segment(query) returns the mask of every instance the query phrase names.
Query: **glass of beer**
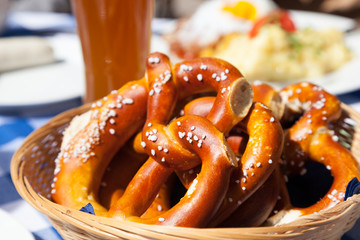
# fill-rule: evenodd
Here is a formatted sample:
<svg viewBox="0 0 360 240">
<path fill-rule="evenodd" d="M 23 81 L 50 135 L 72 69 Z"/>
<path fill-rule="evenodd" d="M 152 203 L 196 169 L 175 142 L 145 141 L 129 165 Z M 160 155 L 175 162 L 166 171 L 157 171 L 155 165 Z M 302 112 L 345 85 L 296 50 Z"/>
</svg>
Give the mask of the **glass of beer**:
<svg viewBox="0 0 360 240">
<path fill-rule="evenodd" d="M 77 28 L 81 43 L 85 68 L 86 86 L 85 94 L 83 99 L 85 103 L 94 101 L 103 97 L 113 90 L 118 89 L 128 81 L 137 80 L 144 76 L 145 70 L 145 60 L 150 51 L 151 27 L 151 21 L 153 16 L 154 6 L 153 0 L 72 0 L 72 7 L 77 23 Z"/>
</svg>

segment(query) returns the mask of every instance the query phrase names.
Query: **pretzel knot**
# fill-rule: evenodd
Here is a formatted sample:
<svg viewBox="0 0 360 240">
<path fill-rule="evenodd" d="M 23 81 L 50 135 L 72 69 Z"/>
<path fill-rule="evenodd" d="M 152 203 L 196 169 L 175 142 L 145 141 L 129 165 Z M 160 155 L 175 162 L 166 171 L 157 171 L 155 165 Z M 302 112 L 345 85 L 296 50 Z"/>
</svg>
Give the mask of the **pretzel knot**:
<svg viewBox="0 0 360 240">
<path fill-rule="evenodd" d="M 230 131 L 241 119 L 245 117 L 251 105 L 252 92 L 250 87 L 244 80 L 239 72 L 226 62 L 215 61 L 211 59 L 203 59 L 184 62 L 175 66 L 174 71 L 175 80 L 183 91 L 179 94 L 179 98 L 184 98 L 193 94 L 211 89 L 218 91 L 217 97 L 208 117 L 206 118 L 194 115 L 183 116 L 172 121 L 166 126 L 167 120 L 171 114 L 171 110 L 175 107 L 169 104 L 162 110 L 163 114 L 156 114 L 152 111 L 158 103 L 160 97 L 151 95 L 148 102 L 148 113 L 146 122 L 142 132 L 142 138 L 141 145 L 150 158 L 137 173 L 120 199 L 109 211 L 109 216 L 123 218 L 146 223 L 182 226 L 195 226 L 200 227 L 205 226 L 218 209 L 227 191 L 230 179 L 230 173 L 237 162 L 233 152 L 225 140 L 224 132 Z M 202 169 L 183 198 L 171 209 L 158 217 L 149 219 L 141 219 L 137 217 L 145 210 L 169 175 L 175 170 L 189 169 L 196 166 L 202 161 Z M 170 84 L 157 85 L 159 92 L 171 92 L 175 86 Z M 132 189 L 144 189 L 143 184 L 152 185 L 150 190 L 141 193 L 142 201 L 134 201 L 141 196 Z M 230 72 L 234 72 L 227 81 L 215 78 L 217 74 L 224 76 Z M 168 95 L 167 103 L 175 103 L 174 95 Z M 148 72 L 149 82 L 156 82 L 156 78 Z M 156 172 L 156 183 L 152 183 L 154 176 L 148 172 L 150 168 L 152 173 Z M 217 63 L 223 64 L 225 68 L 221 74 Z"/>
<path fill-rule="evenodd" d="M 286 222 L 296 217 L 313 213 L 330 207 L 343 200 L 345 190 L 348 182 L 355 177 L 359 177 L 359 172 L 358 165 L 356 161 L 349 151 L 336 140 L 328 126 L 330 122 L 334 121 L 340 116 L 341 112 L 340 102 L 337 98 L 318 86 L 313 84 L 304 82 L 291 85 L 279 91 L 275 91 L 265 84 L 255 84 L 252 86 L 254 90 L 254 101 L 260 101 L 271 106 L 280 106 L 281 112 L 279 115 L 285 129 L 285 137 L 284 150 L 282 156 L 286 175 L 303 174 L 306 170 L 304 167 L 305 163 L 311 160 L 323 164 L 331 173 L 334 178 L 334 180 L 326 195 L 318 202 L 308 207 L 302 208 L 294 208 L 289 201 L 285 210 L 281 212 L 278 217 L 281 222 Z M 280 102 L 278 96 L 282 97 Z M 277 94 L 275 105 L 274 100 Z"/>
</svg>

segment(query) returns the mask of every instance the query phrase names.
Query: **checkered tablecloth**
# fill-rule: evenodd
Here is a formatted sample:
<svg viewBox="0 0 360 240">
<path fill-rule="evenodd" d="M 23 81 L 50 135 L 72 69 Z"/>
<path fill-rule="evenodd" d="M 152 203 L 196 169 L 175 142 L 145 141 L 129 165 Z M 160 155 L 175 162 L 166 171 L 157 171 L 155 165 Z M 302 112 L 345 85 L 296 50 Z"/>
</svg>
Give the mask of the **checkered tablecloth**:
<svg viewBox="0 0 360 240">
<path fill-rule="evenodd" d="M 30 117 L 0 116 L 0 208 L 6 211 L 28 230 L 33 233 L 35 239 L 62 239 L 56 231 L 50 224 L 46 217 L 38 212 L 25 201 L 21 197 L 16 190 L 11 179 L 10 172 L 10 164 L 12 156 L 22 143 L 27 135 L 47 122 L 51 117 Z"/>
<path fill-rule="evenodd" d="M 12 182 L 9 168 L 12 156 L 22 143 L 27 135 L 47 122 L 52 116 L 41 116 L 34 117 L 36 116 L 25 117 L 17 115 L 1 115 L 0 111 L 0 208 L 6 211 L 24 227 L 34 235 L 35 239 L 40 240 L 58 240 L 62 238 L 52 226 L 45 216 L 37 211 L 19 196 Z M 348 104 L 360 112 L 360 91 L 356 91 L 349 94 L 339 96 L 340 100 Z M 359 220 L 355 227 L 343 237 L 343 240 L 351 240 L 360 239 L 360 222 Z"/>
</svg>

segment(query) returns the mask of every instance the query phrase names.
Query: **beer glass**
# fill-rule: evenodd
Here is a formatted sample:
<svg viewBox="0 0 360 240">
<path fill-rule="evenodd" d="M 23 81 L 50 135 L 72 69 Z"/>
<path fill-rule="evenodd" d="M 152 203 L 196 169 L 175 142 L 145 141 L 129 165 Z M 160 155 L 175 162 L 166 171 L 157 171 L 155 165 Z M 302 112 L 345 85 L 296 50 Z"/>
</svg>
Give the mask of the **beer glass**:
<svg viewBox="0 0 360 240">
<path fill-rule="evenodd" d="M 139 79 L 144 76 L 145 66 L 145 59 L 149 53 L 151 34 L 151 21 L 153 16 L 154 6 L 153 0 L 72 0 L 72 7 L 77 23 L 77 28 L 81 43 L 85 68 L 86 86 L 86 91 L 83 99 L 85 103 L 94 101 L 105 96 L 114 89 L 118 89 L 128 81 Z"/>
</svg>

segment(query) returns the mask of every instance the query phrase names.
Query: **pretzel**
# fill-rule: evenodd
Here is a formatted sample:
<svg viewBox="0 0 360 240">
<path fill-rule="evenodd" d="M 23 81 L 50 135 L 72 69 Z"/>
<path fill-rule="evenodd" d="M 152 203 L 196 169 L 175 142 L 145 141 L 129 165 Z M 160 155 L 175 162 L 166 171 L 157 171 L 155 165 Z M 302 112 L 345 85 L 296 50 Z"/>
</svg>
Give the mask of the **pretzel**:
<svg viewBox="0 0 360 240">
<path fill-rule="evenodd" d="M 241 129 L 249 135 L 247 144 L 243 155 L 240 160 L 241 164 L 232 175 L 229 190 L 221 208 L 211 221 L 210 226 L 216 226 L 238 209 L 240 204 L 260 188 L 276 167 L 282 151 L 283 137 L 282 129 L 279 123 L 267 107 L 256 102 L 252 107 L 247 117 L 237 125 L 234 129 Z M 184 107 L 184 114 L 203 114 L 205 117 L 214 102 L 214 97 L 204 97 L 192 101 Z M 259 218 L 253 222 L 255 225 L 268 217 L 277 196 L 269 199 L 268 210 L 256 215 Z M 242 152 L 241 147 L 244 137 L 233 137 L 227 138 L 236 153 Z M 185 182 L 185 187 L 190 181 L 191 174 L 181 173 L 179 176 L 182 182 Z"/>
<path fill-rule="evenodd" d="M 312 160 L 325 165 L 330 171 L 334 180 L 327 194 L 318 202 L 306 208 L 295 208 L 288 203 L 286 208 L 272 222 L 285 223 L 297 217 L 313 213 L 333 206 L 337 203 L 343 200 L 345 190 L 348 182 L 355 177 L 359 177 L 359 171 L 357 162 L 348 150 L 338 143 L 328 127 L 329 122 L 336 120 L 340 116 L 341 110 L 340 103 L 338 99 L 324 90 L 320 87 L 313 84 L 312 83 L 299 83 L 286 87 L 279 92 L 285 105 L 284 112 L 281 120 L 285 126 L 296 119 L 299 119 L 285 131 L 285 143 L 283 155 L 284 165 L 286 169 L 286 175 L 300 174 L 304 171 L 303 167 L 306 161 Z M 258 100 L 257 94 L 254 94 L 254 101 Z M 253 85 L 253 89 L 257 87 Z"/>
<path fill-rule="evenodd" d="M 130 183 L 123 196 L 109 211 L 109 216 L 119 218 L 146 223 L 194 227 L 200 227 L 205 226 L 219 207 L 229 186 L 230 174 L 233 168 L 237 164 L 235 156 L 231 149 L 225 141 L 224 132 L 230 131 L 235 124 L 245 117 L 251 105 L 252 92 L 250 86 L 238 71 L 226 62 L 219 62 L 224 71 L 220 73 L 221 68 L 215 67 L 213 60 L 205 58 L 199 60 L 187 61 L 174 66 L 174 73 L 177 84 L 182 90 L 179 95 L 180 100 L 202 91 L 216 90 L 218 92 L 215 102 L 207 118 L 193 115 L 184 116 L 172 121 L 169 125 L 165 126 L 167 116 L 155 114 L 148 114 L 146 123 L 142 132 L 142 141 L 144 149 L 151 158 L 143 166 Z M 202 163 L 202 169 L 183 198 L 170 210 L 156 218 L 142 219 L 138 217 L 148 206 L 159 187 L 168 176 L 175 170 L 189 169 L 199 164 L 199 158 Z M 148 109 L 154 109 L 156 102 L 150 99 Z M 236 77 L 225 77 L 229 72 L 233 72 Z M 170 106 L 163 111 L 169 113 L 174 106 Z M 214 74 L 218 74 L 224 78 L 217 80 Z M 151 173 L 156 173 L 156 178 L 149 173 L 151 168 Z M 142 201 L 133 201 L 141 196 Z M 133 189 L 143 189 L 139 192 Z M 174 102 L 167 98 L 169 103 Z M 214 172 L 218 174 L 209 174 Z"/>
<path fill-rule="evenodd" d="M 340 101 L 335 97 L 316 85 L 309 83 L 299 83 L 287 87 L 281 90 L 280 93 L 286 106 L 286 112 L 291 112 L 291 115 L 286 113 L 283 117 L 285 121 L 293 121 L 294 117 L 292 116 L 300 117 L 288 130 L 286 136 L 286 147 L 284 151 L 283 157 L 289 171 L 293 173 L 299 173 L 301 170 L 304 163 L 308 158 L 310 145 L 313 140 L 312 138 L 320 128 L 328 129 L 328 123 L 337 119 L 341 113 Z M 325 149 L 320 152 L 326 151 Z"/>
<path fill-rule="evenodd" d="M 145 79 L 141 79 L 130 83 L 93 104 L 91 110 L 72 120 L 69 128 L 65 131 L 60 153 L 55 161 L 56 165 L 54 172 L 54 176 L 51 193 L 53 200 L 58 203 L 72 208 L 79 209 L 88 203 L 92 204 L 96 215 L 103 216 L 107 214 L 107 209 L 99 203 L 99 198 L 98 193 L 103 175 L 111 160 L 119 149 L 142 127 L 146 117 L 146 109 L 142 106 L 146 106 L 148 92 Z"/>
</svg>

